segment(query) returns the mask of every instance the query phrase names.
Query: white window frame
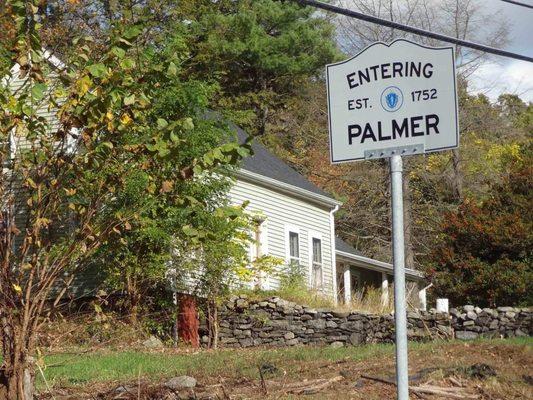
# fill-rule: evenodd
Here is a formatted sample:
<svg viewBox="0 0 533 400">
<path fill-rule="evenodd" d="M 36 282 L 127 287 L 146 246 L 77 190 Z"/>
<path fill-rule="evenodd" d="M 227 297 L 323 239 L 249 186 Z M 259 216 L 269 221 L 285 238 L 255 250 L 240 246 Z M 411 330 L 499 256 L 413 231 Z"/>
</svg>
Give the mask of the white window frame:
<svg viewBox="0 0 533 400">
<path fill-rule="evenodd" d="M 254 241 L 250 243 L 249 250 L 249 260 L 250 264 L 256 261 L 260 257 L 269 255 L 268 236 L 268 220 L 264 217 L 257 217 L 254 222 L 256 223 L 255 228 L 251 233 L 251 236 Z M 268 281 L 268 277 L 265 271 L 261 271 L 250 283 L 250 289 L 260 288 L 263 290 L 270 290 L 270 285 Z"/>
<path fill-rule="evenodd" d="M 315 288 L 320 288 L 324 286 L 324 243 L 323 236 L 321 233 L 314 231 L 310 231 L 308 234 L 308 249 L 309 271 L 309 283 L 310 287 Z M 314 254 L 313 239 L 317 239 L 320 240 L 321 250 L 321 257 L 320 262 L 321 274 L 322 276 L 320 285 L 315 285 L 315 282 L 313 282 L 314 275 L 313 273 L 314 263 L 313 258 Z"/>
<path fill-rule="evenodd" d="M 285 225 L 285 233 L 286 261 L 289 265 L 294 258 L 290 256 L 290 232 L 298 234 L 298 248 L 299 256 L 297 259 L 299 265 L 303 265 L 302 250 L 302 237 L 301 230 L 299 227 L 292 225 Z"/>
</svg>

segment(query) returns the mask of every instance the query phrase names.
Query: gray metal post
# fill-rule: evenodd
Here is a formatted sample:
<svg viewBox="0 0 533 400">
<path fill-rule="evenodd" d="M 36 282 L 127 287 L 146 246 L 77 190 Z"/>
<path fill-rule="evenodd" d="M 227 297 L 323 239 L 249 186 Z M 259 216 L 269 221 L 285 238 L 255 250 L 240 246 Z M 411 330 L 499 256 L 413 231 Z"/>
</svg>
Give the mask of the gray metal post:
<svg viewBox="0 0 533 400">
<path fill-rule="evenodd" d="M 394 280 L 395 329 L 396 349 L 396 364 L 397 396 L 398 400 L 409 400 L 408 385 L 408 362 L 407 339 L 407 325 L 405 291 L 405 267 L 404 244 L 403 200 L 402 181 L 402 175 L 403 169 L 401 156 L 397 155 L 393 155 L 390 159 L 390 164 L 392 195 L 392 225 Z"/>
</svg>

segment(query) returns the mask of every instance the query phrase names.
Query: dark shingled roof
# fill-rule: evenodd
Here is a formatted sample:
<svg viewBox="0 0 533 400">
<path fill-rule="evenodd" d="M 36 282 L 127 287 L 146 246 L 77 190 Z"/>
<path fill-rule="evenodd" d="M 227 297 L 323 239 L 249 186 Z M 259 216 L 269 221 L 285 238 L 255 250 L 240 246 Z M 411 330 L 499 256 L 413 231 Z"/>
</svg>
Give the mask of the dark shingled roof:
<svg viewBox="0 0 533 400">
<path fill-rule="evenodd" d="M 363 254 L 358 251 L 353 247 L 338 237 L 335 237 L 335 247 L 336 251 L 339 251 L 359 256 L 363 256 Z"/>
<path fill-rule="evenodd" d="M 253 155 L 244 159 L 241 166 L 245 170 L 262 175 L 299 188 L 307 190 L 314 193 L 332 198 L 330 195 L 312 183 L 306 178 L 288 165 L 256 140 L 252 142 Z M 236 130 L 240 142 L 244 142 L 249 135 L 244 130 L 234 124 L 229 125 Z"/>
</svg>

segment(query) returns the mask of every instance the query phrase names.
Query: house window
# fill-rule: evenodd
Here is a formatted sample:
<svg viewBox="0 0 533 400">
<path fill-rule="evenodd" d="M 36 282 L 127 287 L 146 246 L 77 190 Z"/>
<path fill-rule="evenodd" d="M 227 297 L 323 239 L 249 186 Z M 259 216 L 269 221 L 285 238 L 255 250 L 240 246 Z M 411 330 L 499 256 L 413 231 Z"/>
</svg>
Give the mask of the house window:
<svg viewBox="0 0 533 400">
<path fill-rule="evenodd" d="M 323 276 L 322 253 L 322 242 L 321 238 L 316 237 L 312 237 L 311 244 L 311 252 L 312 250 L 311 259 L 311 269 L 312 285 L 314 288 L 318 288 L 322 286 L 323 282 Z"/>
<path fill-rule="evenodd" d="M 300 254 L 299 233 L 297 232 L 289 231 L 289 263 L 291 264 L 295 264 L 299 265 L 300 263 Z"/>
</svg>

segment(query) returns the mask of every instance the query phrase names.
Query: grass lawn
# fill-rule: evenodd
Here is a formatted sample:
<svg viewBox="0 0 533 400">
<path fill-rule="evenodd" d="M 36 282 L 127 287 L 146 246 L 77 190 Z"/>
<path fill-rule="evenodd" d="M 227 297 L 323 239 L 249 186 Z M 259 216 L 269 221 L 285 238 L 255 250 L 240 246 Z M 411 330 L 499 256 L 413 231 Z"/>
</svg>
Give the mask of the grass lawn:
<svg viewBox="0 0 533 400">
<path fill-rule="evenodd" d="M 322 392 L 318 398 L 357 399 L 357 395 L 351 392 L 355 378 L 365 372 L 390 377 L 394 372 L 394 346 L 381 344 L 342 348 L 322 347 L 299 347 L 272 349 L 244 349 L 188 352 L 170 349 L 158 352 L 101 350 L 93 353 L 70 354 L 51 354 L 45 356 L 44 376 L 52 391 L 61 390 L 71 393 L 85 393 L 89 390 L 108 390 L 118 384 L 133 383 L 141 380 L 155 384 L 166 378 L 185 374 L 196 377 L 201 384 L 207 386 L 225 381 L 239 398 L 263 398 L 263 396 L 256 397 L 259 378 L 258 366 L 268 363 L 276 366 L 277 372 L 268 378 L 273 382 L 283 380 L 283 384 L 343 373 L 354 377 L 350 386 L 345 385 L 343 391 L 337 393 Z M 504 398 L 528 399 L 532 386 L 521 381 L 521 373 L 530 374 L 533 369 L 533 338 L 514 338 L 498 340 L 478 340 L 471 342 L 446 342 L 410 343 L 410 369 L 412 373 L 426 367 L 454 367 L 481 362 L 488 363 L 498 370 L 498 377 L 485 389 Z M 378 393 L 375 398 L 388 398 L 387 390 L 394 392 L 393 388 L 383 387 L 362 395 L 361 399 L 373 399 L 372 394 Z M 38 383 L 41 393 L 47 392 L 43 377 L 38 375 Z M 506 397 L 509 393 L 516 393 L 514 397 Z"/>
</svg>

